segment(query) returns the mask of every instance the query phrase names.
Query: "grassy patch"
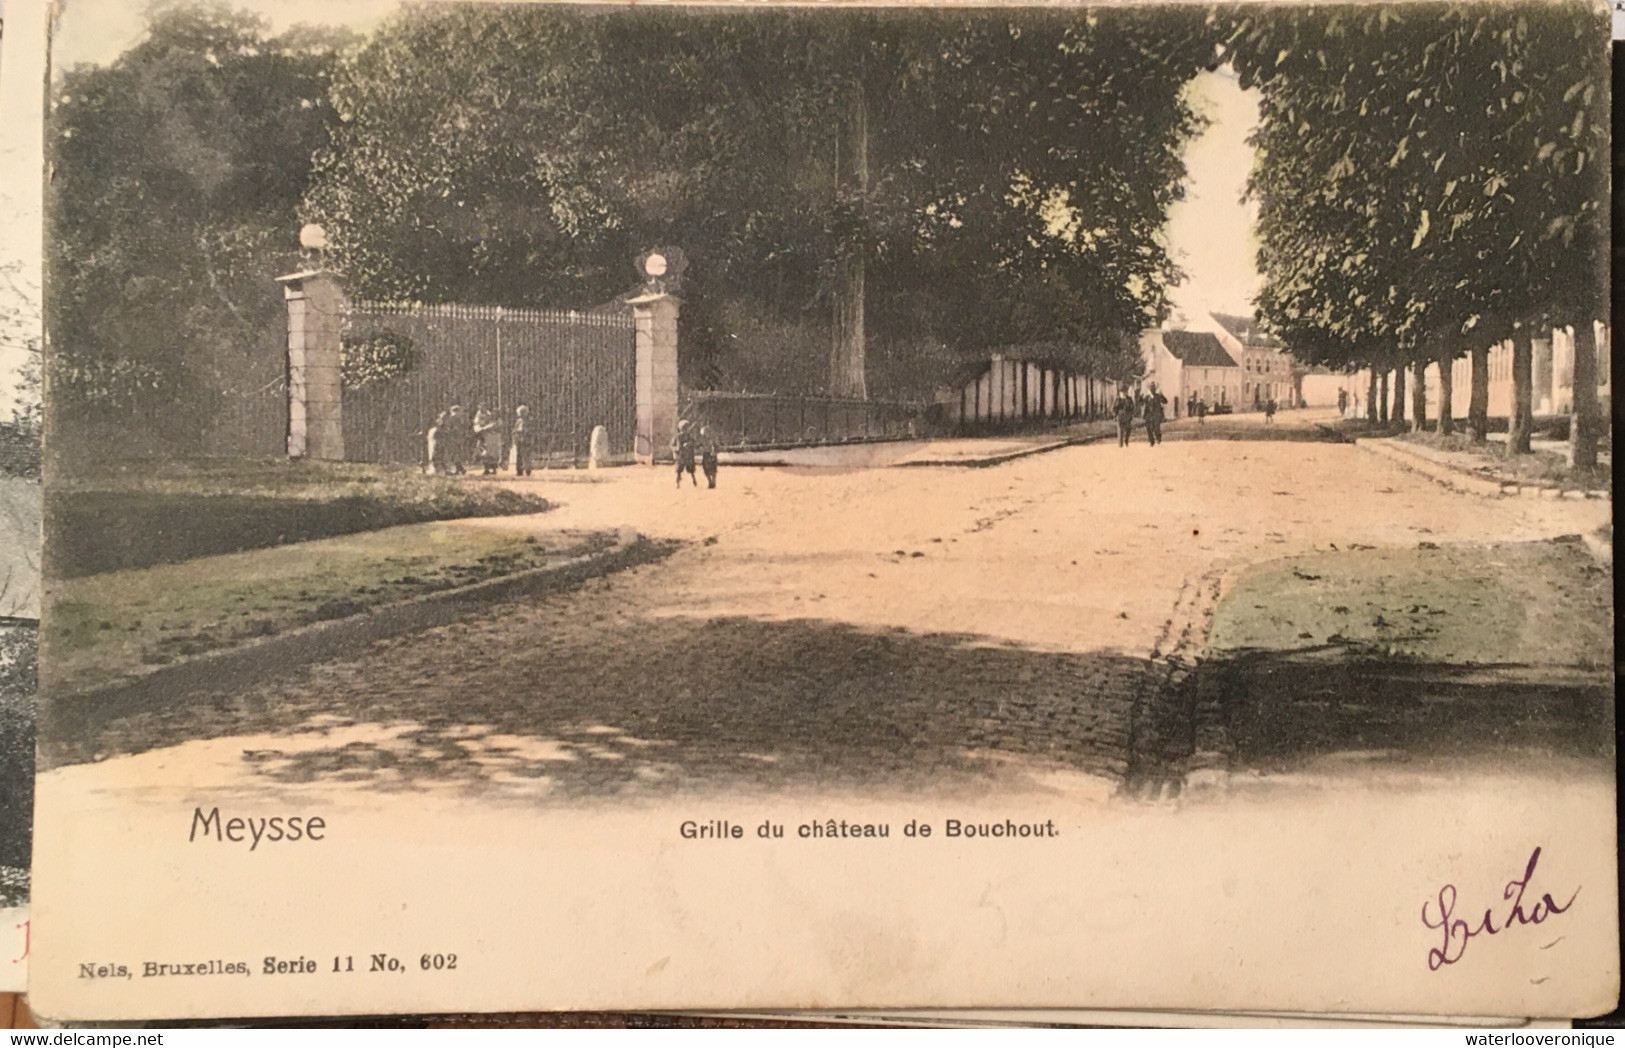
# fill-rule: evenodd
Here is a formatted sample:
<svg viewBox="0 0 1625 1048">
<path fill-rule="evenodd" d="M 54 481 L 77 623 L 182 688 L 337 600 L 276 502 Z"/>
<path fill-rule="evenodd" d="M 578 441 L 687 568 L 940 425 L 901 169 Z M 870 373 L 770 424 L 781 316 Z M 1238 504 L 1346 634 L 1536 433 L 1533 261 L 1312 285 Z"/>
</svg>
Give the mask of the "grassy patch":
<svg viewBox="0 0 1625 1048">
<path fill-rule="evenodd" d="M 211 460 L 190 462 L 106 463 L 51 477 L 46 496 L 46 570 L 51 577 L 68 578 L 386 528 L 396 525 L 469 517 L 534 513 L 548 509 L 546 500 L 475 480 L 425 476 L 410 467 L 289 460 L 254 461 Z"/>
<path fill-rule="evenodd" d="M 1256 569 L 1242 579 L 1217 608 L 1208 646 L 1215 654 L 1247 649 L 1290 651 L 1333 645 L 1393 657 L 1462 664 L 1508 663 L 1608 667 L 1613 655 L 1612 579 L 1577 541 L 1487 546 L 1358 550 L 1314 554 Z"/>
<path fill-rule="evenodd" d="M 1242 578 L 1217 609 L 1209 650 L 1193 686 L 1209 744 L 1223 750 L 1229 769 L 1342 776 L 1404 765 L 1455 768 L 1465 761 L 1504 770 L 1520 761 L 1547 774 L 1554 759 L 1593 761 L 1611 774 L 1613 749 L 1612 580 L 1579 543 L 1559 541 L 1472 547 L 1362 550 L 1316 554 L 1262 567 Z"/>
<path fill-rule="evenodd" d="M 1435 431 L 1399 433 L 1398 438 L 1408 443 L 1470 458 L 1469 466 L 1494 479 L 1569 489 L 1611 489 L 1611 472 L 1605 467 L 1589 470 L 1571 469 L 1563 452 L 1539 449 L 1527 455 L 1509 455 L 1507 441 L 1497 439 L 1475 444 L 1465 432 L 1442 435 Z"/>
<path fill-rule="evenodd" d="M 150 668 L 319 621 L 355 615 L 377 606 L 550 564 L 612 544 L 613 535 L 552 533 L 543 538 L 502 530 L 443 523 L 427 523 L 273 548 L 201 558 L 182 563 L 107 573 L 55 583 L 48 589 L 44 638 L 48 652 L 48 685 L 54 691 L 81 691 L 102 686 Z"/>
</svg>

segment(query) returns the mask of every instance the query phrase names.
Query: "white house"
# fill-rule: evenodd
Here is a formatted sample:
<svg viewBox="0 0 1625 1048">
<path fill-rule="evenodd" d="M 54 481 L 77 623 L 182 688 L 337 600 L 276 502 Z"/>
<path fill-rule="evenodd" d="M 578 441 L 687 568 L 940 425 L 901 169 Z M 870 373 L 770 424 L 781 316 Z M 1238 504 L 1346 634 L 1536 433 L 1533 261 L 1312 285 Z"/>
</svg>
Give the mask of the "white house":
<svg viewBox="0 0 1625 1048">
<path fill-rule="evenodd" d="M 1155 382 L 1168 398 L 1175 417 L 1185 417 L 1193 400 L 1201 400 L 1209 406 L 1228 405 L 1233 409 L 1242 402 L 1246 373 L 1236 358 L 1226 349 L 1217 333 L 1205 331 L 1150 329 L 1141 334 L 1141 351 L 1146 363 L 1146 383 Z"/>
</svg>

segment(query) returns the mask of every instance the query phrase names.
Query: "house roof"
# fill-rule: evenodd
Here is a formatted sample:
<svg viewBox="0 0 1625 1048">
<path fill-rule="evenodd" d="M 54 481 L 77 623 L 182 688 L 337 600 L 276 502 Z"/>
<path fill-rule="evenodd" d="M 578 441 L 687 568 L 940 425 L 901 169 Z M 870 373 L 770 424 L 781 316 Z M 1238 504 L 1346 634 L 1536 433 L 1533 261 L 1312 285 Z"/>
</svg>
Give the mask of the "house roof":
<svg viewBox="0 0 1625 1048">
<path fill-rule="evenodd" d="M 1276 338 L 1260 330 L 1255 320 L 1249 317 L 1213 312 L 1212 317 L 1230 333 L 1249 348 L 1279 349 L 1282 345 Z"/>
<path fill-rule="evenodd" d="M 1236 361 L 1223 347 L 1217 336 L 1211 333 L 1173 330 L 1161 332 L 1164 346 L 1187 367 L 1238 367 Z"/>
</svg>

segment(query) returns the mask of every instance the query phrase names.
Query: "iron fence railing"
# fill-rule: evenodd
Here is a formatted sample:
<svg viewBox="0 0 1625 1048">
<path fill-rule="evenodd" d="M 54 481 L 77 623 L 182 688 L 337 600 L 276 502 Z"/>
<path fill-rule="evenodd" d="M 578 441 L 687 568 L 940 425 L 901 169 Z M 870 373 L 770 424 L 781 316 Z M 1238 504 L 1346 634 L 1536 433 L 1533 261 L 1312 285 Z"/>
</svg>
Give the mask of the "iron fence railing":
<svg viewBox="0 0 1625 1048">
<path fill-rule="evenodd" d="M 932 405 L 918 402 L 860 400 L 828 397 L 705 391 L 691 391 L 684 396 L 681 415 L 695 425 L 708 424 L 722 449 L 773 448 L 905 439 L 927 435 L 934 428 Z"/>
<path fill-rule="evenodd" d="M 481 405 L 493 413 L 501 425 L 506 447 L 516 406 L 527 406 L 527 428 L 537 465 L 584 460 L 591 431 L 602 424 L 608 432 L 612 457 L 632 454 L 636 421 L 634 323 L 629 315 L 454 305 L 421 305 L 357 302 L 350 305 L 347 330 L 351 337 L 364 338 L 383 332 L 409 339 L 409 364 L 397 375 L 373 379 L 344 392 L 345 454 L 351 460 L 381 462 L 421 462 L 425 454 L 425 434 L 439 413 L 456 403 L 469 416 Z"/>
</svg>

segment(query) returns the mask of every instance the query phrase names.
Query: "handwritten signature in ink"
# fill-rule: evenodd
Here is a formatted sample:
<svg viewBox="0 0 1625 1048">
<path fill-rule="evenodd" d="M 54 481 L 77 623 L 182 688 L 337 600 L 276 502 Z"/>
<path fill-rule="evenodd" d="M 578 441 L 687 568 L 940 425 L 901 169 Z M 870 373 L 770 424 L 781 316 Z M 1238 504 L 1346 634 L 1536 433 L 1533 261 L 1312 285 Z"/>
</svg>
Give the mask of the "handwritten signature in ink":
<svg viewBox="0 0 1625 1048">
<path fill-rule="evenodd" d="M 1476 926 L 1455 914 L 1458 900 L 1457 888 L 1452 884 L 1443 885 L 1437 896 L 1437 917 L 1430 915 L 1434 900 L 1424 902 L 1421 915 L 1424 926 L 1442 931 L 1442 944 L 1428 949 L 1428 966 L 1432 972 L 1461 960 L 1471 939 L 1481 935 L 1495 935 L 1521 925 L 1539 925 L 1554 916 L 1566 912 L 1573 904 L 1579 892 L 1579 887 L 1561 905 L 1548 893 L 1542 893 L 1538 901 L 1525 908 L 1525 894 L 1530 888 L 1542 850 L 1537 846 L 1533 851 L 1521 876 L 1507 883 L 1502 899 L 1511 905 L 1498 919 L 1495 906 L 1486 908 Z"/>
</svg>

